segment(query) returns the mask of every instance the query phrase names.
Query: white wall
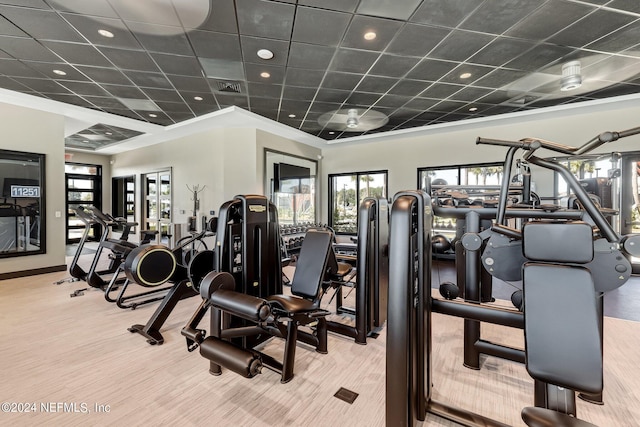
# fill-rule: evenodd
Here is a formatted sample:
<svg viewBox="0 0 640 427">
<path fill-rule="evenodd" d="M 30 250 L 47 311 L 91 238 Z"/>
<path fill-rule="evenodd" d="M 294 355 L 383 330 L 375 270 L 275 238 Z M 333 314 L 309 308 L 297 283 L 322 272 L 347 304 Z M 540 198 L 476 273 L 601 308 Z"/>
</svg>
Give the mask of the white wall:
<svg viewBox="0 0 640 427">
<path fill-rule="evenodd" d="M 173 223 L 186 223 L 193 208 L 192 194 L 186 189 L 187 184 L 191 187 L 196 184 L 207 187 L 199 194 L 200 202 L 199 217 L 203 215 L 210 216 L 209 212 L 213 209 L 217 213 L 221 204 L 239 194 L 264 194 L 264 149 L 267 148 L 313 159 L 319 155 L 321 150 L 251 128 L 231 128 L 227 129 L 215 129 L 190 135 L 149 147 L 114 155 L 111 176 L 137 175 L 137 189 L 141 189 L 139 180 L 140 174 L 172 167 Z M 141 217 L 138 210 L 137 218 Z"/>
<path fill-rule="evenodd" d="M 59 195 L 64 195 L 64 120 L 62 116 L 7 104 L 0 103 L 0 127 L 2 131 L 2 140 L 0 148 L 10 150 L 45 154 L 46 178 L 46 254 L 6 258 L 0 259 L 0 274 L 5 273 L 51 267 L 57 267 L 65 265 L 65 199 Z M 55 212 L 60 212 L 60 217 L 56 217 Z"/>
<path fill-rule="evenodd" d="M 476 145 L 475 141 L 478 136 L 495 139 L 518 140 L 527 137 L 535 137 L 578 147 L 603 131 L 620 131 L 640 126 L 640 106 L 637 100 L 623 101 L 617 103 L 583 108 L 561 109 L 540 111 L 529 115 L 508 115 L 496 120 L 459 123 L 433 127 L 420 137 L 404 137 L 400 135 L 391 139 L 387 137 L 378 142 L 363 143 L 353 142 L 332 144 L 322 150 L 322 219 L 327 221 L 328 193 L 325 188 L 329 174 L 377 170 L 388 170 L 389 194 L 390 198 L 398 191 L 417 188 L 417 169 L 423 167 L 503 161 L 507 148 L 482 145 Z M 600 153 L 615 151 L 640 151 L 640 134 L 605 145 L 594 151 Z M 549 156 L 550 152 L 541 150 L 540 155 Z M 549 181 L 548 176 L 539 179 L 541 183 Z"/>
</svg>

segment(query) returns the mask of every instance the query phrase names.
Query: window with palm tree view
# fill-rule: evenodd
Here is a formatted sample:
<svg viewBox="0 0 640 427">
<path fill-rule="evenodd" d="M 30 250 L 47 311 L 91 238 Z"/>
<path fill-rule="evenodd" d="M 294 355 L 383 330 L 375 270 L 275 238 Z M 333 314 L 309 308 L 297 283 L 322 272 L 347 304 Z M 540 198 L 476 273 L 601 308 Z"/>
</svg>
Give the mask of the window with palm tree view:
<svg viewBox="0 0 640 427">
<path fill-rule="evenodd" d="M 338 233 L 357 234 L 357 216 L 360 203 L 367 197 L 387 198 L 387 171 L 386 171 L 358 172 L 341 174 L 329 175 L 329 189 L 330 187 L 329 208 L 331 213 L 329 225 Z"/>
</svg>

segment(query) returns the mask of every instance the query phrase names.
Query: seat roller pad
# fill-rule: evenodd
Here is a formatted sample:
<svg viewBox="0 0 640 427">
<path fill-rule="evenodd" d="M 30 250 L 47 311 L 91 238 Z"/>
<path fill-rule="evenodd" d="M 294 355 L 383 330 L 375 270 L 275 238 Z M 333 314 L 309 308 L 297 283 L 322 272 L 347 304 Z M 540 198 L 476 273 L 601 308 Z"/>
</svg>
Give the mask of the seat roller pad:
<svg viewBox="0 0 640 427">
<path fill-rule="evenodd" d="M 270 308 L 268 303 L 263 299 L 249 295 L 230 290 L 222 289 L 212 293 L 210 300 L 212 306 L 231 314 L 251 321 L 258 322 L 266 320 L 270 314 Z"/>
<path fill-rule="evenodd" d="M 219 365 L 235 372 L 246 378 L 251 378 L 260 373 L 261 373 L 262 364 L 260 356 L 258 353 L 238 347 L 228 341 L 224 341 L 216 337 L 210 336 L 205 339 L 200 345 L 200 352 L 202 356 Z"/>
<path fill-rule="evenodd" d="M 591 275 L 588 269 L 582 267 L 548 264 L 526 263 L 523 272 L 524 323 L 527 371 L 535 379 L 580 392 L 599 393 L 602 389 L 602 358 L 597 300 Z"/>
</svg>

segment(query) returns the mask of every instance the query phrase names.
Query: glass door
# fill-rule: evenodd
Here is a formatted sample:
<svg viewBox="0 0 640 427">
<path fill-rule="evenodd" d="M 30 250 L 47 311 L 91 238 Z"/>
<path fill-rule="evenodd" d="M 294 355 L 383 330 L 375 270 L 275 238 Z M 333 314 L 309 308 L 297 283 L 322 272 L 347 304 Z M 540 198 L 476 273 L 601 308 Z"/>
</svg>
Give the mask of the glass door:
<svg viewBox="0 0 640 427">
<path fill-rule="evenodd" d="M 143 217 L 145 230 L 159 230 L 157 242 L 170 245 L 171 233 L 171 219 L 172 215 L 171 210 L 171 171 L 163 171 L 144 174 L 144 200 L 145 200 Z"/>
<path fill-rule="evenodd" d="M 66 243 L 78 243 L 85 229 L 85 224 L 76 216 L 75 211 L 79 206 L 87 206 L 91 205 L 102 210 L 101 166 L 97 165 L 88 165 L 72 164 L 66 163 L 65 168 L 66 219 Z M 89 234 L 89 240 L 95 240 L 101 233 L 100 226 L 96 225 L 92 229 Z"/>
</svg>

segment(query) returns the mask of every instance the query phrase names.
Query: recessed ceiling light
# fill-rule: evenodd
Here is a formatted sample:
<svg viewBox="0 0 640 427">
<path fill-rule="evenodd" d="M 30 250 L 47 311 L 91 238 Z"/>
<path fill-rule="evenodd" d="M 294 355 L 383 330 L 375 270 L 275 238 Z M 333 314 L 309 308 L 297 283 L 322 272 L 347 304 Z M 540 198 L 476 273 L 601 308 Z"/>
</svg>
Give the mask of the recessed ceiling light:
<svg viewBox="0 0 640 427">
<path fill-rule="evenodd" d="M 104 134 L 108 135 L 112 135 L 112 132 L 107 132 Z"/>
<path fill-rule="evenodd" d="M 332 135 L 336 133 L 334 131 L 330 131 L 329 134 Z"/>
<path fill-rule="evenodd" d="M 478 110 L 478 108 L 476 107 L 473 107 L 469 108 L 470 113 L 471 112 L 474 112 Z"/>
<path fill-rule="evenodd" d="M 67 73 L 61 70 L 55 69 L 54 68 L 53 73 L 54 73 L 61 76 L 65 76 Z"/>
<path fill-rule="evenodd" d="M 266 72 L 261 72 L 260 75 L 262 78 L 268 78 L 270 77 L 270 73 Z"/>
<path fill-rule="evenodd" d="M 273 58 L 274 56 L 273 52 L 267 49 L 261 49 L 257 51 L 257 55 L 262 59 L 268 60 Z"/>
<path fill-rule="evenodd" d="M 81 142 L 85 143 L 89 143 L 89 141 L 88 140 L 84 140 Z"/>
<path fill-rule="evenodd" d="M 468 72 L 466 72 L 460 75 L 461 80 L 462 79 L 466 79 L 472 76 L 472 74 Z"/>
<path fill-rule="evenodd" d="M 367 40 L 374 40 L 377 36 L 377 34 L 375 32 L 371 31 L 368 32 L 364 34 L 364 39 Z"/>
<path fill-rule="evenodd" d="M 114 36 L 114 34 L 113 33 L 109 31 L 104 29 L 101 29 L 97 31 L 101 36 L 109 38 L 113 38 Z"/>
<path fill-rule="evenodd" d="M 202 101 L 203 99 L 202 97 L 198 96 L 194 96 L 194 100 L 198 101 Z"/>
<path fill-rule="evenodd" d="M 153 113 L 150 113 L 149 116 L 150 117 L 154 118 L 158 116 L 157 115 Z"/>
<path fill-rule="evenodd" d="M 294 118 L 297 116 L 294 114 L 289 114 L 288 117 L 290 118 Z"/>
</svg>

